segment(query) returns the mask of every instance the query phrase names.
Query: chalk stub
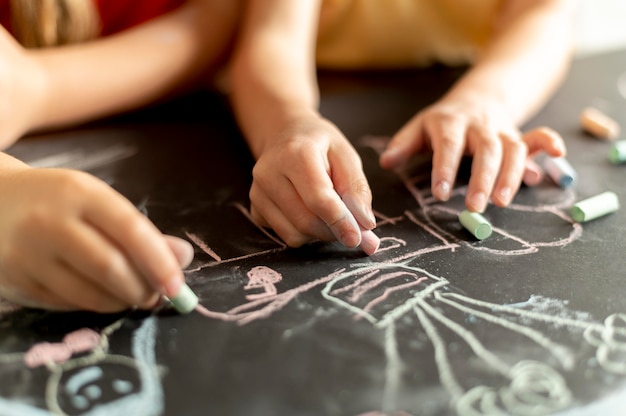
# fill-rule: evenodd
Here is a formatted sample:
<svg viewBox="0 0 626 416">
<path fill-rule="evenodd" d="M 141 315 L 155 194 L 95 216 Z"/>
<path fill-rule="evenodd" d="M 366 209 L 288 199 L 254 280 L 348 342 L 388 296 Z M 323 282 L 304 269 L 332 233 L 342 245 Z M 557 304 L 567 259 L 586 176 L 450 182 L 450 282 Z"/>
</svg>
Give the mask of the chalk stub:
<svg viewBox="0 0 626 416">
<path fill-rule="evenodd" d="M 492 233 L 492 226 L 489 221 L 485 218 L 479 213 L 465 210 L 460 213 L 458 217 L 461 224 L 479 240 L 483 240 L 489 237 Z"/>
<path fill-rule="evenodd" d="M 620 130 L 619 124 L 614 120 L 597 109 L 592 107 L 585 107 L 581 113 L 580 120 L 581 127 L 588 133 L 597 138 L 605 140 L 614 140 L 619 136 Z"/>
<path fill-rule="evenodd" d="M 532 159 L 528 159 L 525 164 L 525 168 L 523 176 L 523 183 L 527 186 L 535 186 L 542 182 L 544 176 L 544 172 L 542 168 Z"/>
<path fill-rule="evenodd" d="M 574 169 L 564 157 L 552 158 L 554 157 L 546 157 L 543 163 L 545 171 L 552 179 L 556 183 L 563 188 L 568 188 L 576 182 L 577 175 Z"/>
<path fill-rule="evenodd" d="M 571 216 L 577 223 L 586 222 L 617 211 L 620 207 L 618 196 L 614 192 L 608 191 L 580 201 L 574 204 L 571 208 Z"/>
<path fill-rule="evenodd" d="M 613 143 L 609 152 L 609 157 L 610 161 L 614 164 L 620 164 L 626 162 L 626 140 L 621 140 Z"/>
<path fill-rule="evenodd" d="M 176 296 L 170 299 L 173 306 L 179 313 L 183 314 L 187 314 L 194 310 L 197 305 L 199 301 L 198 298 L 188 285 L 184 284 L 181 288 Z"/>
</svg>

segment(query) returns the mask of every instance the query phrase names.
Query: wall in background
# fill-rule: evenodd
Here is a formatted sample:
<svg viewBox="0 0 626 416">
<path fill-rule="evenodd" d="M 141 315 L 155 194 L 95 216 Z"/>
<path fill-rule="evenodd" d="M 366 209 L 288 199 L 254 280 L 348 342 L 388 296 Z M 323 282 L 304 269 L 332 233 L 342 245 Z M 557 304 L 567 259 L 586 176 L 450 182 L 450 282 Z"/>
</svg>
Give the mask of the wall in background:
<svg viewBox="0 0 626 416">
<path fill-rule="evenodd" d="M 575 33 L 576 49 L 577 55 L 588 55 L 613 50 L 622 49 L 626 49 L 626 1 L 622 0 L 575 0 L 577 4 Z"/>
</svg>

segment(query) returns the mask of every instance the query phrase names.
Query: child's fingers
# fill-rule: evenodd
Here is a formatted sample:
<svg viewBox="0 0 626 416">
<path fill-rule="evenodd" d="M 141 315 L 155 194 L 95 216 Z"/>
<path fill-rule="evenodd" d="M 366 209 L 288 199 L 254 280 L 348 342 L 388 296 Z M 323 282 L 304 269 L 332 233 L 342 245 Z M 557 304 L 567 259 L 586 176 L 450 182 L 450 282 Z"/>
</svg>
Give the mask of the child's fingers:
<svg viewBox="0 0 626 416">
<path fill-rule="evenodd" d="M 333 185 L 342 200 L 362 228 L 366 230 L 370 230 L 376 227 L 376 219 L 372 210 L 372 195 L 370 187 L 366 177 L 363 171 L 362 164 L 360 157 L 349 144 L 345 143 L 345 145 L 341 145 L 336 149 L 331 149 L 328 156 L 331 169 Z"/>
<path fill-rule="evenodd" d="M 344 202 L 359 224 L 361 229 L 361 239 L 359 247 L 368 255 L 375 253 L 380 244 L 380 239 L 371 230 L 376 227 L 376 219 L 372 209 L 372 194 L 366 177 L 363 171 L 361 159 L 356 152 L 346 143 L 345 147 L 341 146 L 335 151 L 329 152 L 329 160 L 333 176 L 332 178 L 336 189 Z"/>
<path fill-rule="evenodd" d="M 86 310 L 100 312 L 116 312 L 128 308 L 128 305 L 104 291 L 99 286 L 94 284 L 86 276 L 81 276 L 73 270 L 55 258 L 44 255 L 40 256 L 38 262 L 29 261 L 28 254 L 13 253 L 7 262 L 3 264 L 2 271 L 3 283 L 1 293 L 8 299 L 25 306 L 29 307 L 68 311 L 73 310 Z"/>
<path fill-rule="evenodd" d="M 151 286 L 155 290 L 169 297 L 175 297 L 184 281 L 182 271 L 175 257 L 168 246 L 163 236 L 149 220 L 143 216 L 127 200 L 107 189 L 100 192 L 94 192 L 89 200 L 85 215 L 87 221 L 97 228 L 100 232 L 108 237 L 122 251 Z M 109 259 L 115 261 L 115 256 Z"/>
<path fill-rule="evenodd" d="M 282 183 L 275 184 L 271 189 L 266 191 L 258 185 L 253 185 L 250 194 L 252 203 L 251 215 L 261 223 L 265 223 L 275 231 L 288 246 L 297 247 L 317 239 L 325 241 L 331 241 L 335 238 L 326 224 L 318 217 L 308 210 L 289 181 L 283 179 Z"/>
<path fill-rule="evenodd" d="M 426 130 L 433 150 L 432 175 L 431 184 L 433 196 L 439 200 L 444 201 L 448 200 L 456 177 L 459 165 L 465 149 L 466 124 L 462 119 L 449 117 L 438 117 L 430 122 L 426 122 Z"/>
<path fill-rule="evenodd" d="M 492 190 L 500 169 L 502 157 L 502 146 L 498 135 L 489 130 L 478 128 L 473 128 L 468 130 L 468 140 L 472 142 L 472 146 L 475 150 L 473 157 L 471 174 L 466 199 L 466 205 L 468 210 L 476 212 L 483 212 L 487 205 L 489 196 Z"/>
<path fill-rule="evenodd" d="M 503 151 L 503 157 L 499 176 L 492 194 L 492 199 L 495 204 L 499 206 L 504 206 L 508 205 L 519 188 L 524 172 L 527 153 L 527 148 L 525 143 L 520 140 L 519 134 L 509 135 L 500 133 Z"/>
<path fill-rule="evenodd" d="M 26 307 L 69 311 L 75 309 L 72 305 L 60 300 L 46 288 L 42 286 L 31 276 L 25 275 L 22 269 L 18 270 L 7 267 L 3 267 L 1 272 L 2 274 L 2 283 L 0 286 L 0 296 L 3 298 L 12 302 Z"/>
<path fill-rule="evenodd" d="M 381 154 L 379 162 L 382 169 L 393 169 L 398 168 L 407 162 L 412 155 L 422 150 L 424 143 L 422 118 L 418 115 L 399 130 L 394 136 L 383 153 Z"/>
<path fill-rule="evenodd" d="M 335 189 L 322 158 L 318 152 L 314 152 L 311 156 L 301 161 L 299 168 L 291 172 L 289 178 L 307 209 L 326 223 L 337 240 L 348 247 L 355 247 L 359 245 L 361 240 L 361 231 L 356 219 L 344 203 Z"/>
<path fill-rule="evenodd" d="M 46 266 L 45 275 L 39 278 L 40 284 L 52 295 L 46 299 L 41 299 L 42 303 L 51 307 L 51 305 L 70 305 L 71 309 L 78 310 L 85 310 L 102 313 L 109 313 L 118 312 L 127 309 L 132 306 L 125 301 L 115 296 L 87 277 L 82 275 L 71 267 L 58 260 L 51 262 Z M 42 273 L 38 267 L 37 270 L 30 271 L 32 273 Z M 156 301 L 157 296 L 156 292 L 152 302 Z"/>
<path fill-rule="evenodd" d="M 545 152 L 554 157 L 558 157 L 565 156 L 566 152 L 564 141 L 560 134 L 553 130 L 547 127 L 539 127 L 527 132 L 523 134 L 522 138 L 528 147 L 528 154 L 533 155 L 539 152 Z"/>
<path fill-rule="evenodd" d="M 187 241 L 181 238 L 175 236 L 169 235 L 164 235 L 166 242 L 172 251 L 178 261 L 181 268 L 185 268 L 190 265 L 193 260 L 194 256 L 194 249 L 192 245 Z"/>
<path fill-rule="evenodd" d="M 140 274 L 132 262 L 121 249 L 105 236 L 88 224 L 77 222 L 66 225 L 64 238 L 58 242 L 60 259 L 75 269 L 77 274 L 89 279 L 91 283 L 100 287 L 102 291 L 107 293 L 122 301 L 128 306 L 143 305 L 155 297 L 156 291 Z"/>
</svg>

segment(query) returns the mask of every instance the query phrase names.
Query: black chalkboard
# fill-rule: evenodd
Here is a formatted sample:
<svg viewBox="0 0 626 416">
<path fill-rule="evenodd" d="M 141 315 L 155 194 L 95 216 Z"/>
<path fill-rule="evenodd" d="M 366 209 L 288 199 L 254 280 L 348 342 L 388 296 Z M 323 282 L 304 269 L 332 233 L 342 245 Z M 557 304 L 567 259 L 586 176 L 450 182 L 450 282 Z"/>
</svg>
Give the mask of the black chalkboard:
<svg viewBox="0 0 626 416">
<path fill-rule="evenodd" d="M 611 189 L 626 202 L 626 167 L 611 165 L 607 157 L 609 144 L 584 135 L 577 120 L 582 107 L 594 104 L 626 126 L 626 51 L 577 60 L 564 86 L 528 127 L 546 123 L 565 135 L 569 160 L 580 176 L 576 188 L 563 190 L 547 179 L 536 188 L 523 188 L 509 209 L 490 207 L 484 214 L 496 228 L 491 238 L 479 242 L 460 226 L 455 214 L 462 208 L 467 170 L 463 170 L 451 202 L 436 203 L 429 193 L 429 160 L 422 158 L 403 174 L 379 170 L 376 159 L 385 139 L 418 110 L 436 99 L 462 73 L 462 69 L 436 68 L 390 73 L 321 73 L 321 110 L 349 136 L 362 156 L 373 190 L 382 250 L 370 257 L 336 244 L 315 244 L 290 250 L 272 234 L 249 221 L 247 196 L 252 161 L 223 96 L 207 93 L 195 94 L 134 114 L 57 133 L 34 136 L 15 145 L 9 152 L 37 166 L 62 166 L 86 170 L 104 179 L 127 197 L 165 232 L 186 238 L 194 243 L 197 256 L 186 272 L 188 283 L 200 296 L 203 310 L 182 317 L 167 309 L 106 315 L 18 309 L 0 301 L 0 415 L 88 414 L 165 415 L 456 415 L 506 414 L 619 415 L 626 409 L 626 218 L 625 209 L 582 225 L 571 221 L 568 208 L 574 201 Z M 58 364 L 33 365 L 32 355 L 45 346 L 71 350 Z M 75 334 L 87 335 L 88 345 L 71 344 Z"/>
</svg>

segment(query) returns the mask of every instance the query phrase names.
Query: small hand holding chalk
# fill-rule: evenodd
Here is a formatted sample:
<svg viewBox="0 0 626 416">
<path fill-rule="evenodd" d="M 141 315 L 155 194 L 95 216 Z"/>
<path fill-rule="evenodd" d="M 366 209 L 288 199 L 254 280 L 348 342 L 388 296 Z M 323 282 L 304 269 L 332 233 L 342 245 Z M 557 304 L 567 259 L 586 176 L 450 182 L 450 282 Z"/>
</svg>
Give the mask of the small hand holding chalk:
<svg viewBox="0 0 626 416">
<path fill-rule="evenodd" d="M 292 248 L 314 241 L 338 241 L 348 248 L 361 247 L 368 255 L 377 250 L 379 240 L 371 231 L 377 224 L 371 208 L 371 192 L 363 171 L 360 157 L 350 143 L 333 124 L 316 114 L 307 114 L 300 116 L 286 124 L 281 132 L 275 135 L 263 147 L 253 171 L 253 180 L 250 194 L 252 218 L 261 226 L 269 226 Z"/>
</svg>

